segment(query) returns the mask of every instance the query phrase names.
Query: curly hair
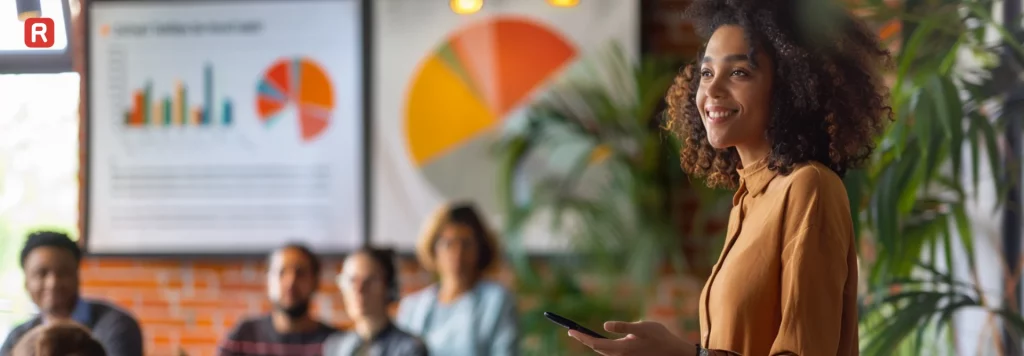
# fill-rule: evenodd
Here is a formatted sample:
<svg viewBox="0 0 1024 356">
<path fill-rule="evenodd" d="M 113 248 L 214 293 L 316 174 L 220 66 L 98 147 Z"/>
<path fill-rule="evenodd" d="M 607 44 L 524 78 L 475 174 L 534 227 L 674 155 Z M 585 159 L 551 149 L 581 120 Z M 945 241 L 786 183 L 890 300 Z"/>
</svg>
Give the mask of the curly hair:
<svg viewBox="0 0 1024 356">
<path fill-rule="evenodd" d="M 686 13 L 698 34 L 706 40 L 722 25 L 737 25 L 743 29 L 750 46 L 750 59 L 756 51 L 763 51 L 772 60 L 774 77 L 767 135 L 771 147 L 767 167 L 781 174 L 789 174 L 796 164 L 815 160 L 828 167 L 842 177 L 849 169 L 865 162 L 875 148 L 875 139 L 894 116 L 888 101 L 888 91 L 883 82 L 882 69 L 891 65 L 891 54 L 879 44 L 878 37 L 861 22 L 846 11 L 836 11 L 837 17 L 824 28 L 817 27 L 812 31 L 801 31 L 802 23 L 796 8 L 798 0 L 780 1 L 758 0 L 695 0 Z M 735 148 L 715 149 L 710 144 L 696 104 L 696 94 L 700 81 L 698 61 L 704 54 L 703 48 L 695 61 L 686 66 L 677 76 L 666 97 L 666 127 L 683 141 L 680 158 L 682 168 L 692 177 L 704 178 L 709 186 L 733 188 L 738 184 L 740 160 Z"/>
</svg>

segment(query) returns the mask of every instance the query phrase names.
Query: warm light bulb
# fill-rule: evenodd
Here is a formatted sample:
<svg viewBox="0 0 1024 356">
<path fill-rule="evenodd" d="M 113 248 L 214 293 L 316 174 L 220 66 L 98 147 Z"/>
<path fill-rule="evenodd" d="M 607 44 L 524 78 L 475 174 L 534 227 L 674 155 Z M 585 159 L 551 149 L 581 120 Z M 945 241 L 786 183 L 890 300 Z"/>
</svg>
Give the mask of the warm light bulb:
<svg viewBox="0 0 1024 356">
<path fill-rule="evenodd" d="M 471 14 L 477 12 L 482 8 L 483 4 L 483 0 L 450 0 L 450 6 L 453 12 L 457 14 Z"/>
<path fill-rule="evenodd" d="M 579 0 L 547 0 L 548 3 L 553 6 L 560 7 L 573 7 L 578 5 L 579 4 Z"/>
<path fill-rule="evenodd" d="M 29 11 L 27 12 L 23 12 L 18 14 L 18 17 L 19 21 L 23 22 L 30 18 L 37 18 L 41 16 L 41 12 L 39 11 Z"/>
</svg>

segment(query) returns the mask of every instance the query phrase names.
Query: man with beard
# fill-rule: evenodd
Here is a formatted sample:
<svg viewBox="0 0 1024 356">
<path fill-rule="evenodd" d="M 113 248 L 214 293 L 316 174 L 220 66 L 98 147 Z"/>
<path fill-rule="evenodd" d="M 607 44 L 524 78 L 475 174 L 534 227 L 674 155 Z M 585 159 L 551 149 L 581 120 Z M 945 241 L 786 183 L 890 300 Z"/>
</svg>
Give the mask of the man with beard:
<svg viewBox="0 0 1024 356">
<path fill-rule="evenodd" d="M 33 302 L 39 308 L 39 315 L 20 325 L 10 332 L 0 349 L 0 355 L 9 355 L 16 344 L 32 330 L 38 327 L 46 327 L 63 323 L 76 323 L 84 326 L 111 356 L 140 356 L 144 354 L 142 333 L 138 322 L 126 311 L 110 303 L 81 297 L 79 289 L 79 270 L 82 254 L 77 244 L 64 233 L 47 231 L 40 231 L 29 235 L 20 254 L 20 262 L 25 276 L 25 287 Z"/>
<path fill-rule="evenodd" d="M 274 310 L 269 315 L 245 320 L 233 330 L 219 348 L 219 356 L 320 356 L 325 339 L 337 330 L 316 320 L 310 315 L 309 310 L 313 295 L 317 289 L 320 275 L 320 263 L 316 256 L 306 247 L 296 244 L 289 244 L 278 249 L 271 253 L 268 260 L 268 294 Z"/>
</svg>

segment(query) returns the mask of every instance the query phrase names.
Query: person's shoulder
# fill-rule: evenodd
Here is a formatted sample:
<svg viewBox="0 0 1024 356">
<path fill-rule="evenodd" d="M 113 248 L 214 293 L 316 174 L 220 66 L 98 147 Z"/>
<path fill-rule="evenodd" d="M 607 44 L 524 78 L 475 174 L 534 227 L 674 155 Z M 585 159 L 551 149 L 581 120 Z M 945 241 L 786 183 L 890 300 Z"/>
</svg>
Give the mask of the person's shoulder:
<svg viewBox="0 0 1024 356">
<path fill-rule="evenodd" d="M 35 316 L 30 319 L 16 326 L 10 331 L 9 336 L 16 335 L 20 335 L 26 333 L 35 327 L 41 324 L 41 320 L 39 316 Z"/>
<path fill-rule="evenodd" d="M 478 283 L 476 288 L 477 294 L 486 308 L 503 311 L 515 308 L 515 297 L 509 289 L 500 283 L 493 281 L 485 280 Z"/>
<path fill-rule="evenodd" d="M 786 178 L 789 195 L 800 197 L 807 197 L 817 195 L 822 195 L 829 196 L 841 193 L 844 197 L 846 194 L 842 178 L 834 171 L 820 162 L 813 161 L 796 165 Z"/>
<path fill-rule="evenodd" d="M 393 334 L 396 338 L 405 340 L 406 339 L 411 339 L 420 340 L 420 338 L 413 334 L 405 330 L 401 327 L 396 325 L 393 329 Z"/>
<path fill-rule="evenodd" d="M 94 315 L 98 318 L 97 322 L 109 320 L 115 322 L 135 325 L 137 328 L 139 324 L 134 315 L 128 310 L 117 305 L 103 300 L 87 299 L 86 301 L 93 310 Z"/>
<path fill-rule="evenodd" d="M 495 281 L 489 280 L 483 280 L 478 283 L 476 287 L 479 293 L 483 295 L 488 296 L 504 299 L 511 298 L 512 294 L 510 290 L 502 284 Z"/>
<path fill-rule="evenodd" d="M 398 327 L 396 327 L 393 334 L 396 341 L 394 342 L 398 345 L 399 354 L 408 355 L 425 355 L 426 353 L 427 347 L 425 343 L 421 338 Z"/>
<path fill-rule="evenodd" d="M 14 327 L 8 334 L 3 344 L 6 348 L 7 347 L 13 348 L 16 343 L 30 331 L 34 328 L 40 324 L 40 320 L 38 316 L 31 319 L 20 324 Z"/>
<path fill-rule="evenodd" d="M 227 338 L 233 340 L 247 340 L 254 339 L 269 321 L 269 316 L 253 316 L 244 318 L 238 322 L 232 330 L 228 334 Z"/>
<path fill-rule="evenodd" d="M 353 336 L 358 337 L 354 332 L 348 331 L 337 330 L 332 333 L 328 335 L 324 342 L 325 345 L 336 345 L 344 341 L 353 337 Z"/>
<path fill-rule="evenodd" d="M 788 175 L 788 185 L 786 189 L 784 216 L 787 231 L 797 231 L 814 226 L 825 226 L 852 230 L 852 221 L 848 194 L 842 179 L 830 168 L 818 162 L 810 162 L 797 167 Z"/>
<path fill-rule="evenodd" d="M 347 352 L 350 352 L 351 344 L 358 342 L 355 338 L 359 338 L 355 333 L 346 331 L 336 331 L 328 336 L 323 343 L 323 355 L 328 356 L 343 355 Z"/>
</svg>

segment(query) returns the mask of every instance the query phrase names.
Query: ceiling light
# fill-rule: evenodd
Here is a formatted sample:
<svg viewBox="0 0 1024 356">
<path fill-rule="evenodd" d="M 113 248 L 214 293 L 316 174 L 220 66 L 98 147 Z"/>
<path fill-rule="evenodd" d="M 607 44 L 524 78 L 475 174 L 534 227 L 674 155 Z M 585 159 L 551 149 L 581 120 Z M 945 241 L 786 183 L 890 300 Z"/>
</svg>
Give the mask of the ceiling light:
<svg viewBox="0 0 1024 356">
<path fill-rule="evenodd" d="M 450 0 L 450 6 L 451 10 L 457 14 L 464 15 L 475 13 L 481 9 L 483 5 L 483 0 Z"/>
<path fill-rule="evenodd" d="M 547 0 L 548 4 L 549 4 L 556 7 L 574 7 L 578 5 L 579 4 L 579 0 Z"/>
</svg>

